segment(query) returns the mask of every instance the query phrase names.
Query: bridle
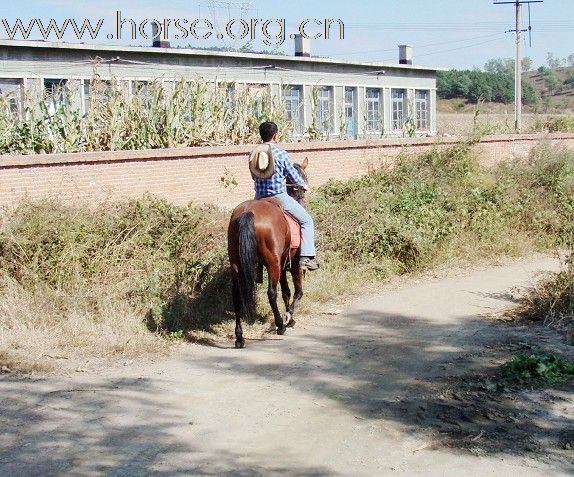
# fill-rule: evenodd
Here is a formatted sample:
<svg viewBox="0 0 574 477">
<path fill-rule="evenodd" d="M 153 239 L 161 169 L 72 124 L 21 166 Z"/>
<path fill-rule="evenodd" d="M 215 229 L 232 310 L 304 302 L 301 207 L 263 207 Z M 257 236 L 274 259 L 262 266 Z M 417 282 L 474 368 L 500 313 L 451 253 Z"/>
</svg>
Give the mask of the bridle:
<svg viewBox="0 0 574 477">
<path fill-rule="evenodd" d="M 304 201 L 306 192 L 305 188 L 291 183 L 287 183 L 286 186 L 290 195 L 296 200 L 300 202 Z"/>
</svg>

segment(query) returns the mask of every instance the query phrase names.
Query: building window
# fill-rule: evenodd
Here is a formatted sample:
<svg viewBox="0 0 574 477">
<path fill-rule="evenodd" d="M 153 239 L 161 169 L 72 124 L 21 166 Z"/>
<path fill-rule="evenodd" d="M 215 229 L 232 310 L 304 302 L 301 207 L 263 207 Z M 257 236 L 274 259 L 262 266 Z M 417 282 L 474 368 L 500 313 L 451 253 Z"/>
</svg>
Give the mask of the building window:
<svg viewBox="0 0 574 477">
<path fill-rule="evenodd" d="M 84 115 L 88 113 L 90 104 L 90 80 L 83 80 L 83 86 L 82 90 L 83 100 L 83 113 Z"/>
<path fill-rule="evenodd" d="M 355 102 L 356 94 L 356 88 L 346 87 L 345 90 L 344 108 L 345 112 L 345 128 L 347 135 L 347 137 L 352 139 L 356 138 L 356 100 Z"/>
<path fill-rule="evenodd" d="M 235 85 L 233 84 L 227 84 L 226 87 L 226 105 L 230 110 L 233 106 L 233 105 L 235 98 Z"/>
<path fill-rule="evenodd" d="M 316 89 L 317 99 L 316 118 L 319 131 L 324 132 L 330 132 L 334 129 L 333 118 L 333 87 L 320 87 Z"/>
<path fill-rule="evenodd" d="M 405 107 L 406 91 L 401 89 L 392 89 L 392 124 L 393 130 L 402 130 L 404 123 Z"/>
<path fill-rule="evenodd" d="M 46 98 L 46 105 L 50 114 L 53 114 L 58 109 L 67 105 L 67 79 L 44 79 L 44 87 Z"/>
<path fill-rule="evenodd" d="M 23 79 L 0 79 L 0 96 L 3 96 L 6 100 L 7 106 L 10 113 L 16 114 L 20 114 L 22 110 L 22 96 L 23 88 L 22 90 L 23 83 Z"/>
<path fill-rule="evenodd" d="M 417 130 L 429 130 L 429 91 L 425 90 L 415 90 L 415 103 L 416 125 Z"/>
<path fill-rule="evenodd" d="M 151 82 L 142 80 L 134 80 L 131 84 L 131 94 L 137 97 L 141 103 L 144 111 L 149 111 L 152 98 L 152 86 Z"/>
<path fill-rule="evenodd" d="M 251 101 L 253 105 L 253 114 L 258 121 L 262 121 L 266 112 L 266 107 L 268 107 L 267 101 L 269 96 L 269 85 L 265 84 L 252 84 L 247 86 L 247 90 Z"/>
<path fill-rule="evenodd" d="M 144 101 L 148 100 L 150 95 L 151 83 L 147 81 L 136 80 L 132 82 L 132 94 L 135 95 L 140 96 Z"/>
<path fill-rule="evenodd" d="M 220 83 L 220 92 L 222 96 L 224 108 L 225 119 L 225 123 L 230 126 L 233 121 L 233 109 L 235 101 L 235 84 L 231 83 Z"/>
<path fill-rule="evenodd" d="M 113 93 L 113 85 L 111 80 L 103 80 L 85 79 L 83 82 L 82 94 L 83 98 L 83 115 L 87 114 L 89 110 L 92 96 L 94 96 L 94 101 L 98 101 L 102 104 L 107 104 Z"/>
<path fill-rule="evenodd" d="M 380 132 L 382 129 L 381 113 L 382 107 L 381 94 L 381 90 L 376 88 L 366 88 L 366 129 L 370 132 Z"/>
<path fill-rule="evenodd" d="M 283 98 L 286 110 L 286 115 L 292 126 L 292 131 L 296 133 L 303 133 L 303 104 L 302 97 L 303 99 L 302 86 L 285 86 L 283 93 Z"/>
</svg>

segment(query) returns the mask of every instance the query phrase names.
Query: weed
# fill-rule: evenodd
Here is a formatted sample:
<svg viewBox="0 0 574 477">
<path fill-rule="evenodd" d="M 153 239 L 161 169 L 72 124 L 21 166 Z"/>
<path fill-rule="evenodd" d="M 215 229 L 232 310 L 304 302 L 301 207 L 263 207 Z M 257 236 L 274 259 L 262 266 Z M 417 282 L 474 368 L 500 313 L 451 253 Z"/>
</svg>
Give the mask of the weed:
<svg viewBox="0 0 574 477">
<path fill-rule="evenodd" d="M 524 385 L 540 386 L 545 385 L 560 384 L 574 378 L 574 363 L 562 357 L 551 354 L 549 355 L 528 355 L 518 354 L 502 366 L 502 376 L 507 380 L 514 381 Z"/>
<path fill-rule="evenodd" d="M 562 268 L 559 272 L 551 274 L 534 287 L 530 288 L 526 294 L 522 297 L 522 306 L 520 310 L 520 314 L 528 319 L 539 320 L 543 320 L 544 324 L 560 329 L 568 330 L 574 327 L 574 254 L 571 252 L 570 256 L 565 262 Z"/>
<path fill-rule="evenodd" d="M 548 119 L 545 124 L 545 129 L 551 132 L 574 132 L 574 117 L 570 116 L 562 116 L 560 117 L 553 117 Z"/>
</svg>

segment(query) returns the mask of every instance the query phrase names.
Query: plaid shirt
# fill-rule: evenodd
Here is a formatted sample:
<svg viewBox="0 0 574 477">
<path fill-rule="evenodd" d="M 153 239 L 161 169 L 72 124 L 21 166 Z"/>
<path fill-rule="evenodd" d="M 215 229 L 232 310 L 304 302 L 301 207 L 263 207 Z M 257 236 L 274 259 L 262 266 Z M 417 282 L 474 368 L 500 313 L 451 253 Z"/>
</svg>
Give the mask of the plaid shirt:
<svg viewBox="0 0 574 477">
<path fill-rule="evenodd" d="M 275 164 L 275 173 L 269 179 L 262 179 L 252 176 L 255 182 L 255 198 L 258 199 L 286 192 L 286 177 L 293 184 L 299 186 L 304 186 L 305 182 L 301 175 L 293 165 L 286 151 L 278 148 L 275 144 L 271 144 L 273 156 Z"/>
</svg>

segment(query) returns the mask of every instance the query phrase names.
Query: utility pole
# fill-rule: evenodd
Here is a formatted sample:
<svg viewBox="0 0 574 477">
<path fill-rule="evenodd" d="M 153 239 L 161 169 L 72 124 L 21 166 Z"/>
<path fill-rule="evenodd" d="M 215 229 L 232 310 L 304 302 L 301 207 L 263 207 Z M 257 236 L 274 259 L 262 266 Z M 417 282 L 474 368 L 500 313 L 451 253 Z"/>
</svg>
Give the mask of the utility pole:
<svg viewBox="0 0 574 477">
<path fill-rule="evenodd" d="M 524 31 L 531 31 L 530 25 L 528 30 L 522 28 L 521 8 L 522 4 L 539 3 L 543 3 L 543 0 L 516 0 L 512 1 L 495 1 L 494 5 L 511 4 L 515 5 L 515 29 L 510 31 L 516 33 L 516 48 L 515 71 L 515 131 L 520 132 L 522 128 L 522 83 L 521 79 L 522 71 L 522 56 L 521 33 Z"/>
<path fill-rule="evenodd" d="M 521 38 L 521 31 L 522 27 L 521 16 L 521 4 L 518 0 L 516 3 L 516 22 L 515 26 L 516 36 L 516 49 L 515 72 L 515 128 L 516 132 L 520 132 L 522 129 L 522 87 L 521 83 L 522 67 Z"/>
</svg>

